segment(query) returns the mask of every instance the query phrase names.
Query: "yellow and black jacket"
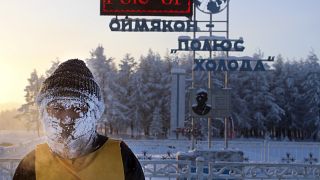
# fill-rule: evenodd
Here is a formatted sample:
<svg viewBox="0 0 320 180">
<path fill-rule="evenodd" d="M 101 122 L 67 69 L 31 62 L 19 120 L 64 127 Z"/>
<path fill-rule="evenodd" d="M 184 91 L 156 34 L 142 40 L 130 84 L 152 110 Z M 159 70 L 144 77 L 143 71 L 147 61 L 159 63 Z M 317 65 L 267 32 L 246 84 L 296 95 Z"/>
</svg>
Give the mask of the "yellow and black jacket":
<svg viewBox="0 0 320 180">
<path fill-rule="evenodd" d="M 97 150 L 79 158 L 71 160 L 67 160 L 60 158 L 52 153 L 51 153 L 47 144 L 38 145 L 36 149 L 31 152 L 22 160 L 17 168 L 13 179 L 16 180 L 70 180 L 90 180 L 92 179 L 97 180 L 101 179 L 114 180 L 144 180 L 144 175 L 140 163 L 129 148 L 124 142 L 112 139 L 99 135 L 98 142 L 101 146 Z"/>
</svg>

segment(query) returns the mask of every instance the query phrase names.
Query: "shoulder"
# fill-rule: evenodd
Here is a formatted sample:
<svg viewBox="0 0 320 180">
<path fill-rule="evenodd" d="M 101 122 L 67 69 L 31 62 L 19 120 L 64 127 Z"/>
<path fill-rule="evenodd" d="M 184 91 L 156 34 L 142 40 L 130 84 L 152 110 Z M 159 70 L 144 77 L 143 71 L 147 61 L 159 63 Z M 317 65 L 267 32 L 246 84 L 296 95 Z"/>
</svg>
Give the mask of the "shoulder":
<svg viewBox="0 0 320 180">
<path fill-rule="evenodd" d="M 100 144 L 100 147 L 103 143 L 104 145 L 106 142 L 118 144 L 116 145 L 120 146 L 121 155 L 125 177 L 126 180 L 133 180 L 131 179 L 138 180 L 144 180 L 144 174 L 140 164 L 138 160 L 132 151 L 125 142 L 115 139 L 106 137 L 106 136 L 99 135 L 98 139 L 97 140 L 97 144 Z"/>
<path fill-rule="evenodd" d="M 123 164 L 125 176 L 125 179 L 129 179 L 144 180 L 144 174 L 141 166 L 138 160 L 132 151 L 125 142 L 121 141 L 120 143 L 121 153 Z"/>
<path fill-rule="evenodd" d="M 126 157 L 135 158 L 135 156 L 131 149 L 128 146 L 124 141 L 116 139 L 110 138 L 109 138 L 106 140 L 110 143 L 114 144 L 118 144 L 118 146 L 120 146 L 122 158 L 128 158 Z"/>
<path fill-rule="evenodd" d="M 26 179 L 31 180 L 35 179 L 35 150 L 33 150 L 24 157 L 20 162 L 16 170 L 14 175 L 13 180 L 18 180 L 22 179 L 24 180 Z"/>
<path fill-rule="evenodd" d="M 116 139 L 110 138 L 107 139 L 108 143 L 117 144 L 119 146 L 120 146 L 122 158 L 124 160 L 128 158 L 135 158 L 135 156 L 131 149 L 128 146 L 124 141 Z"/>
<path fill-rule="evenodd" d="M 120 141 L 120 148 L 123 150 L 127 150 L 131 151 L 131 150 L 128 146 L 124 141 Z"/>
</svg>

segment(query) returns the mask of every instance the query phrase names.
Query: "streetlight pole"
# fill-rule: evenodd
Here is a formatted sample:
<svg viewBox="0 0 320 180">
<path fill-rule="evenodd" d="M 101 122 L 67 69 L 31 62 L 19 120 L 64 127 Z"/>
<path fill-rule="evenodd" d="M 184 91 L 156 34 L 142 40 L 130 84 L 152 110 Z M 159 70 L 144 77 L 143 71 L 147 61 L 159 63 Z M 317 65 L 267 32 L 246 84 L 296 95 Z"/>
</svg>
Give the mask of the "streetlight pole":
<svg viewBox="0 0 320 180">
<path fill-rule="evenodd" d="M 194 150 L 195 149 L 195 145 L 194 128 L 194 118 L 192 115 L 191 120 L 191 127 L 192 125 L 191 132 L 191 137 L 192 141 L 191 150 Z M 192 90 L 195 86 L 195 82 L 194 84 L 195 77 L 195 73 L 192 67 Z M 196 6 L 194 2 L 193 4 L 193 8 L 194 14 L 193 19 L 195 25 L 196 22 Z M 193 31 L 193 39 L 197 38 L 196 37 L 196 34 L 197 28 L 194 28 Z M 195 60 L 196 56 L 196 51 L 193 51 L 193 61 Z"/>
<path fill-rule="evenodd" d="M 211 149 L 212 144 L 211 143 L 212 139 L 211 141 L 212 138 L 211 129 L 211 117 L 208 117 L 208 149 Z M 208 89 L 210 92 L 211 94 L 211 71 L 208 71 Z M 210 38 L 212 35 L 212 23 L 213 25 L 212 18 L 212 14 L 210 14 L 210 23 L 209 21 L 210 25 L 209 30 Z M 209 54 L 209 58 L 212 59 L 212 51 L 210 48 Z"/>
<path fill-rule="evenodd" d="M 228 149 L 228 144 L 229 146 L 228 141 L 228 117 L 225 117 L 224 120 L 225 127 L 224 128 L 224 133 L 225 149 Z M 226 34 L 228 40 L 229 38 L 229 7 L 230 1 L 228 1 L 227 8 L 227 21 L 226 30 L 227 28 Z M 229 72 L 225 71 L 224 82 L 224 88 L 227 89 L 228 87 L 228 73 Z M 226 55 L 228 57 L 229 57 L 229 53 L 227 50 Z"/>
</svg>

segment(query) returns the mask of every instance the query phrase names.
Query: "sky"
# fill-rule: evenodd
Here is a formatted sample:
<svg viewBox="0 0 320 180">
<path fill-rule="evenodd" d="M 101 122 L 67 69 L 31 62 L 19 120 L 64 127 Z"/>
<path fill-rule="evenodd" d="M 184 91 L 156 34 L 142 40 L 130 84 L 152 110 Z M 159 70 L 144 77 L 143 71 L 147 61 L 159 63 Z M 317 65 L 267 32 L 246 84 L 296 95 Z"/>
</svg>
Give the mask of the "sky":
<svg viewBox="0 0 320 180">
<path fill-rule="evenodd" d="M 51 66 L 51 62 L 58 58 L 62 61 L 73 58 L 85 59 L 90 57 L 90 51 L 100 45 L 104 46 L 107 57 L 113 57 L 118 61 L 127 53 L 131 54 L 137 59 L 142 55 L 147 54 L 149 47 L 163 56 L 168 50 L 178 48 L 177 37 L 186 33 L 134 33 L 112 32 L 108 28 L 111 17 L 99 15 L 100 0 L 30 0 L 26 1 L 18 0 L 0 0 L 0 105 L 24 102 L 24 90 L 31 72 L 36 69 L 39 74 L 43 74 Z M 266 56 L 276 56 L 280 54 L 289 59 L 296 59 L 305 58 L 312 49 L 319 56 L 320 54 L 320 20 L 320 0 L 314 0 L 302 1 L 298 0 L 230 0 L 230 38 L 244 37 L 245 52 L 234 54 L 240 56 L 251 55 L 261 49 Z M 146 17 L 160 19 L 165 17 Z M 186 20 L 185 16 L 177 19 Z"/>
</svg>

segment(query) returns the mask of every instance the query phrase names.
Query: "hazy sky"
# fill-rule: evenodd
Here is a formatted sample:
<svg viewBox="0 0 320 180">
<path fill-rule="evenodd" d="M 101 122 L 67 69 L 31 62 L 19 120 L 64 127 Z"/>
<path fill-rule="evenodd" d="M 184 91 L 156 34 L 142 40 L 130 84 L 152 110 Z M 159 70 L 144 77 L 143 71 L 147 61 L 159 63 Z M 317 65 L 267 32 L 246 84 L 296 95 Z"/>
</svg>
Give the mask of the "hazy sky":
<svg viewBox="0 0 320 180">
<path fill-rule="evenodd" d="M 63 61 L 72 58 L 84 59 L 89 57 L 89 52 L 100 44 L 104 46 L 108 57 L 114 57 L 118 60 L 122 58 L 125 53 L 130 53 L 137 58 L 142 54 L 146 54 L 149 47 L 163 55 L 169 49 L 178 47 L 177 39 L 178 35 L 186 35 L 182 33 L 129 33 L 111 32 L 108 27 L 110 17 L 99 16 L 99 0 L 26 0 L 0 0 L 0 104 L 10 102 L 22 103 L 24 99 L 24 89 L 31 72 L 35 69 L 42 73 L 51 66 L 51 62 L 57 58 Z M 251 55 L 260 48 L 266 56 L 282 54 L 286 58 L 305 58 L 311 49 L 320 55 L 320 0 L 231 0 L 230 9 L 230 38 L 244 37 L 246 50 L 239 55 Z"/>
</svg>

